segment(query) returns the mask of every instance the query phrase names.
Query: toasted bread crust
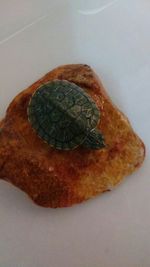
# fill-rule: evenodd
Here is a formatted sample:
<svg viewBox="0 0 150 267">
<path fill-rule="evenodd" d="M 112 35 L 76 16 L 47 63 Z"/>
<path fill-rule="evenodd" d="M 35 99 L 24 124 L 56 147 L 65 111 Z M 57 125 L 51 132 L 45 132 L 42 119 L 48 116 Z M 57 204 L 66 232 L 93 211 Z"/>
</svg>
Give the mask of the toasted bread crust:
<svg viewBox="0 0 150 267">
<path fill-rule="evenodd" d="M 83 201 L 109 190 L 122 181 L 123 177 L 131 173 L 141 165 L 144 159 L 145 153 L 145 148 L 143 143 L 133 130 L 127 118 L 112 103 L 99 79 L 89 66 L 80 64 L 60 66 L 47 74 L 41 79 L 19 94 L 8 107 L 5 119 L 1 122 L 0 143 L 0 177 L 5 180 L 10 182 L 24 191 L 31 197 L 36 204 L 46 207 L 66 207 Z M 43 83 L 50 81 L 56 79 L 64 79 L 75 83 L 83 88 L 95 101 L 101 112 L 101 120 L 98 126 L 104 136 L 107 145 L 105 149 L 99 150 L 90 150 L 80 147 L 72 151 L 59 151 L 52 148 L 42 141 L 31 127 L 27 117 L 27 108 L 30 98 L 35 90 Z"/>
</svg>

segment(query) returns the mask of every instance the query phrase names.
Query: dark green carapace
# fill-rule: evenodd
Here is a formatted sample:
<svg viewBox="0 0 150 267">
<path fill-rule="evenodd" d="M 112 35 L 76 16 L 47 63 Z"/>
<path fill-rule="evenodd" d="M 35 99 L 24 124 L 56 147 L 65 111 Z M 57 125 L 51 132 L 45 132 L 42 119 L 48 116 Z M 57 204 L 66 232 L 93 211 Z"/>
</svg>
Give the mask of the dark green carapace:
<svg viewBox="0 0 150 267">
<path fill-rule="evenodd" d="M 71 150 L 81 145 L 89 149 L 100 149 L 105 147 L 104 140 L 102 135 L 96 128 L 97 125 L 100 119 L 100 113 L 95 103 L 89 95 L 81 88 L 75 84 L 64 80 L 54 80 L 54 81 L 46 83 L 39 87 L 36 91 L 31 98 L 28 108 L 28 117 L 30 122 L 32 126 L 36 131 L 39 136 L 50 145 L 57 149 L 64 150 Z"/>
</svg>

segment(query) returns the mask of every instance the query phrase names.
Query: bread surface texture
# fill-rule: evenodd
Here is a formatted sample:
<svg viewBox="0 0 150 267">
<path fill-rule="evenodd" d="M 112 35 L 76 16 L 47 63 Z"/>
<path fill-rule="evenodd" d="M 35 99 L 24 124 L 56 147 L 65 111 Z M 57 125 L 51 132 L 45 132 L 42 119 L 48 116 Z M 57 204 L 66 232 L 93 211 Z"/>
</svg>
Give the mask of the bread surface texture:
<svg viewBox="0 0 150 267">
<path fill-rule="evenodd" d="M 83 201 L 93 197 L 103 192 L 110 190 L 122 181 L 124 177 L 130 174 L 142 165 L 145 154 L 145 147 L 141 140 L 133 130 L 127 118 L 112 102 L 108 96 L 101 82 L 94 72 L 88 65 L 78 64 L 61 66 L 49 72 L 42 78 L 16 96 L 9 106 L 7 110 L 5 118 L 0 122 L 0 178 L 9 182 L 27 193 L 34 202 L 40 206 L 56 208 L 57 207 L 66 207 Z M 31 97 L 38 87 L 44 83 L 55 79 L 66 80 L 75 83 L 86 91 L 94 100 L 101 113 L 101 120 L 97 126 L 103 134 L 106 142 L 106 148 L 99 150 L 90 150 L 80 146 L 74 150 L 68 151 L 60 151 L 51 147 L 40 139 L 29 123 L 27 113 L 27 108 Z"/>
</svg>

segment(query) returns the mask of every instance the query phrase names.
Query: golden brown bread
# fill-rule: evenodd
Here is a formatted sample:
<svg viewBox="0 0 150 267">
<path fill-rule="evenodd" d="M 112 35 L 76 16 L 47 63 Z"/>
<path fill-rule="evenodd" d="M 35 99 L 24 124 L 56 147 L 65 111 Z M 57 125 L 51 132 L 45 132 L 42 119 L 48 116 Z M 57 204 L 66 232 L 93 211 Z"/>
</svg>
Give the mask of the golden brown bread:
<svg viewBox="0 0 150 267">
<path fill-rule="evenodd" d="M 36 204 L 47 207 L 60 207 L 71 206 L 72 204 L 79 203 L 96 195 L 111 189 L 121 181 L 123 177 L 131 173 L 141 165 L 144 159 L 145 153 L 145 148 L 143 143 L 134 132 L 128 120 L 112 103 L 101 83 L 90 67 L 86 65 L 66 65 L 57 68 L 47 74 L 41 79 L 19 94 L 8 107 L 5 119 L 1 122 L 0 137 L 0 178 L 10 182 L 24 191 L 31 197 Z M 27 116 L 27 107 L 32 93 L 43 83 L 54 79 L 64 79 L 75 83 L 85 89 L 92 97 L 101 111 L 101 119 L 99 127 L 104 135 L 107 147 L 101 150 L 90 150 L 80 147 L 72 151 L 59 151 L 50 147 L 39 138 L 29 124 Z"/>
</svg>

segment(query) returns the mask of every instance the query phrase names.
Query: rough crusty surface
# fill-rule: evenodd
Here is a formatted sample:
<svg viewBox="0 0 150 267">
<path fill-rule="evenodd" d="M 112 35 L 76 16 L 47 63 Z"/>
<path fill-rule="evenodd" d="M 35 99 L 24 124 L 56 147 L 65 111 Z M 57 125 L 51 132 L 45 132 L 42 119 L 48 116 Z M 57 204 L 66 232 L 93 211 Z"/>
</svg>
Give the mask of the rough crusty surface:
<svg viewBox="0 0 150 267">
<path fill-rule="evenodd" d="M 145 154 L 145 150 L 144 145 L 140 139 L 134 132 L 128 120 L 113 104 L 107 95 L 103 86 L 97 77 L 89 66 L 77 64 L 78 65 L 66 65 L 57 68 L 47 74 L 41 79 L 19 94 L 8 107 L 5 119 L 0 123 L 0 177 L 16 186 L 26 192 L 33 200 L 37 204 L 46 207 L 65 207 L 81 202 L 111 189 L 119 183 L 120 183 L 124 176 L 129 175 L 142 164 Z M 27 107 L 30 99 L 34 91 L 43 83 L 54 79 L 64 79 L 75 83 L 83 88 L 95 101 L 101 112 L 101 120 L 98 126 L 101 131 L 104 135 L 107 147 L 101 150 L 89 150 L 80 147 L 72 151 L 59 151 L 52 148 L 45 143 L 38 137 L 28 121 L 27 114 Z"/>
</svg>

